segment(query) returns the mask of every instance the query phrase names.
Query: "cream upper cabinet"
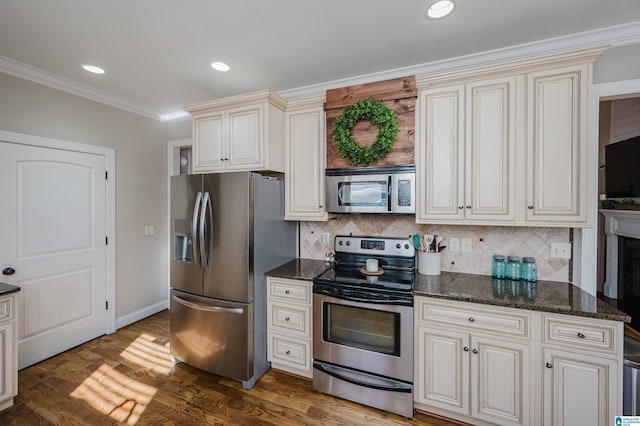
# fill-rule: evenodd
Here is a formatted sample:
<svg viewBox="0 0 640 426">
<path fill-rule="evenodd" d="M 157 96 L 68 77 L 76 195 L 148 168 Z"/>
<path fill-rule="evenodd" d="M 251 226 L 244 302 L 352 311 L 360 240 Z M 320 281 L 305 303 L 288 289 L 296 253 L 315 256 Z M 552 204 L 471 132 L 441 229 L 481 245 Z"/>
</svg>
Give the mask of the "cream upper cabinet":
<svg viewBox="0 0 640 426">
<path fill-rule="evenodd" d="M 513 222 L 515 218 L 515 189 L 516 185 L 515 164 L 516 77 L 478 81 L 420 92 L 419 119 L 421 131 L 418 136 L 420 143 L 416 145 L 418 176 L 417 188 L 419 203 L 417 223 L 451 223 L 453 219 L 458 223 L 492 223 Z"/>
<path fill-rule="evenodd" d="M 18 374 L 17 351 L 16 312 L 16 294 L 14 293 L 0 298 L 0 411 L 4 410 L 12 406 L 14 402 L 14 398 L 18 393 Z"/>
<path fill-rule="evenodd" d="M 590 76 L 588 64 L 570 67 L 527 73 L 527 110 L 528 114 L 527 155 L 527 204 L 526 221 L 544 224 L 549 222 L 574 224 L 587 223 L 587 201 L 588 197 L 587 160 L 589 89 Z"/>
<path fill-rule="evenodd" d="M 588 209 L 592 195 L 590 190 L 593 172 L 589 167 L 588 126 L 592 63 L 602 52 L 604 48 L 593 48 L 479 68 L 418 78 L 419 98 L 416 110 L 417 223 L 584 227 L 591 225 Z"/>
<path fill-rule="evenodd" d="M 326 156 L 325 146 L 326 142 L 325 131 L 324 97 L 313 97 L 289 102 L 285 116 L 285 220 L 322 221 L 327 220 L 328 216 L 324 209 L 325 166 Z"/>
<path fill-rule="evenodd" d="M 250 94 L 217 100 L 189 107 L 187 109 L 193 117 L 193 166 L 191 170 L 195 173 L 261 170 L 268 170 L 284 172 L 284 114 L 286 102 L 272 91 L 267 90 Z"/>
</svg>

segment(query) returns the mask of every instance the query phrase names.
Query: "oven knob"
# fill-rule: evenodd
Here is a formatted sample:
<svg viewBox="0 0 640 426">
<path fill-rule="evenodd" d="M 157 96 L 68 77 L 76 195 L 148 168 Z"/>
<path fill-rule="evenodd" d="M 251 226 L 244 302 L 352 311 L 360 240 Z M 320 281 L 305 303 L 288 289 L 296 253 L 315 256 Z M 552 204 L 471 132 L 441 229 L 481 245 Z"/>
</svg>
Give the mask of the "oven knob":
<svg viewBox="0 0 640 426">
<path fill-rule="evenodd" d="M 343 241 L 341 239 L 338 244 L 341 246 L 343 245 Z"/>
<path fill-rule="evenodd" d="M 409 244 L 405 244 L 404 247 L 407 251 L 410 247 Z"/>
<path fill-rule="evenodd" d="M 352 245 L 351 244 L 350 241 L 347 241 L 346 244 L 348 246 Z"/>
<path fill-rule="evenodd" d="M 397 249 L 400 249 L 401 248 L 401 244 L 399 243 L 397 243 L 396 246 Z"/>
</svg>

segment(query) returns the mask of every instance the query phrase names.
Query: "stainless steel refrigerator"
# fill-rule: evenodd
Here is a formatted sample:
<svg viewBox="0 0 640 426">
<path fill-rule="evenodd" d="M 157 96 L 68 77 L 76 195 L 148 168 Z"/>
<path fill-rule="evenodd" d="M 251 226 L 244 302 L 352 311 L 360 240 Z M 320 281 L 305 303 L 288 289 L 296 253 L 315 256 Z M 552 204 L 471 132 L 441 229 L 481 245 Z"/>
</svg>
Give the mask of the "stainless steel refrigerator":
<svg viewBox="0 0 640 426">
<path fill-rule="evenodd" d="M 170 346 L 174 358 L 200 369 L 241 381 L 245 388 L 251 388 L 269 368 L 266 351 L 266 283 L 265 272 L 296 257 L 297 222 L 284 222 L 284 183 L 281 175 L 263 175 L 256 173 L 240 172 L 200 175 L 181 175 L 171 177 L 171 232 L 172 240 L 170 272 Z"/>
</svg>

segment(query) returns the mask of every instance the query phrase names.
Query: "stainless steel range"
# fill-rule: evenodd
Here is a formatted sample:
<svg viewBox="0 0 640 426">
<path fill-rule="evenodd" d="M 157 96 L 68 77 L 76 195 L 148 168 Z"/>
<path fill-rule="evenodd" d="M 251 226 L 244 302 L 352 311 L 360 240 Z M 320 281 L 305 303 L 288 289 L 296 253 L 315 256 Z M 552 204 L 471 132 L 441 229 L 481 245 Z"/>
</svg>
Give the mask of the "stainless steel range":
<svg viewBox="0 0 640 426">
<path fill-rule="evenodd" d="M 392 412 L 407 417 L 413 417 L 413 289 L 415 265 L 415 250 L 409 239 L 343 236 L 335 236 L 336 266 L 314 279 L 313 292 L 314 334 L 314 361 L 313 386 L 315 390 Z M 366 271 L 366 259 L 378 259 L 379 271 Z"/>
</svg>

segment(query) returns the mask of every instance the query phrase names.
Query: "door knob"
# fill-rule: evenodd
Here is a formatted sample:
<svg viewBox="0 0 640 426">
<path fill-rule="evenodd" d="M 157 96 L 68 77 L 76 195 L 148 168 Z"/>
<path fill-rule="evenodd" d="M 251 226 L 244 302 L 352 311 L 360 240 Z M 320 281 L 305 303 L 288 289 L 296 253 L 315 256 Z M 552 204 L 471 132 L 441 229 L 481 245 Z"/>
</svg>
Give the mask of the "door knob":
<svg viewBox="0 0 640 426">
<path fill-rule="evenodd" d="M 2 271 L 3 275 L 12 275 L 16 272 L 14 268 L 10 267 L 7 267 Z"/>
</svg>

